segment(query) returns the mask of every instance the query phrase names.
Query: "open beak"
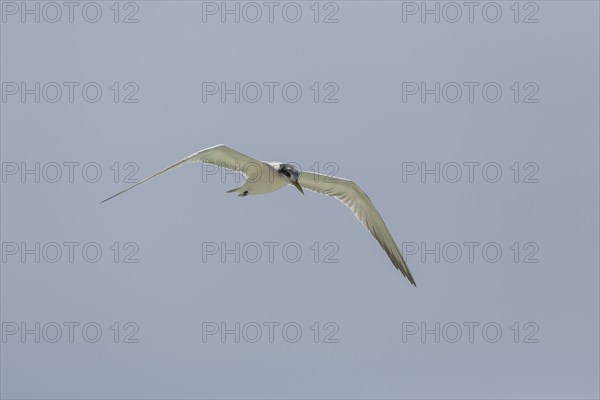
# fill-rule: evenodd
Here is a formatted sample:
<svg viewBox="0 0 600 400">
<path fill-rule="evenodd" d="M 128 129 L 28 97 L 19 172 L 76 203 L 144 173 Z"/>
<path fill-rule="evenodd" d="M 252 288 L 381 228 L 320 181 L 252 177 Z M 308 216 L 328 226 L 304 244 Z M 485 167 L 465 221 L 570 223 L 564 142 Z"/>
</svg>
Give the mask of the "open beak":
<svg viewBox="0 0 600 400">
<path fill-rule="evenodd" d="M 304 196 L 304 192 L 302 188 L 297 181 L 293 181 L 291 182 Z"/>
</svg>

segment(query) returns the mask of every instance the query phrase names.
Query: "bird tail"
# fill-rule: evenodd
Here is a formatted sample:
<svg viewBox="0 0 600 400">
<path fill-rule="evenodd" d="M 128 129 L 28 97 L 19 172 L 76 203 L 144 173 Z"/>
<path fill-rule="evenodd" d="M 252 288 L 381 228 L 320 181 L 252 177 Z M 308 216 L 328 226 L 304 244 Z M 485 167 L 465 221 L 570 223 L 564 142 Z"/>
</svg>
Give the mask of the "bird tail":
<svg viewBox="0 0 600 400">
<path fill-rule="evenodd" d="M 247 190 L 243 190 L 242 191 L 243 187 L 239 187 L 227 191 L 226 193 L 228 193 L 239 192 L 238 197 L 244 197 L 248 194 Z"/>
</svg>

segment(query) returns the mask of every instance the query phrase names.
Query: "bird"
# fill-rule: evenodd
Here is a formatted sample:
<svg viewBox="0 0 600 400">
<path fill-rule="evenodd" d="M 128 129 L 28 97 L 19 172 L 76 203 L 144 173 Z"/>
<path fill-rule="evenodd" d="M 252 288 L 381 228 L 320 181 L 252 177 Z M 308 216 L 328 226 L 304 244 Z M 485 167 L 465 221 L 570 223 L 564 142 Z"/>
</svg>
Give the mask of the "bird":
<svg viewBox="0 0 600 400">
<path fill-rule="evenodd" d="M 321 194 L 334 197 L 351 210 L 356 217 L 378 242 L 396 268 L 416 287 L 416 283 L 400 251 L 382 217 L 369 197 L 357 184 L 348 179 L 321 174 L 311 171 L 303 171 L 288 163 L 260 161 L 237 151 L 223 144 L 219 144 L 196 152 L 119 192 L 100 202 L 104 203 L 136 187 L 152 178 L 187 164 L 200 162 L 215 165 L 222 168 L 242 173 L 246 179 L 242 186 L 227 191 L 227 193 L 238 193 L 239 197 L 271 193 L 276 191 L 289 184 L 295 187 L 303 194 L 305 189 Z"/>
</svg>

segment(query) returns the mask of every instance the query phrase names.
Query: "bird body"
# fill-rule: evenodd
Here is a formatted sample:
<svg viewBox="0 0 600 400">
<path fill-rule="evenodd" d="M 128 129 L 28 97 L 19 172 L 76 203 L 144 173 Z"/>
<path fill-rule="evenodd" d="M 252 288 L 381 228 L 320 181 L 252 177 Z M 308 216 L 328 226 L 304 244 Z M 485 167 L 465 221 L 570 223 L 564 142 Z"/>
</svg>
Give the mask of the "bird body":
<svg viewBox="0 0 600 400">
<path fill-rule="evenodd" d="M 260 166 L 258 163 L 246 166 L 242 166 L 241 170 L 246 172 L 246 180 L 242 186 L 228 191 L 227 193 L 236 192 L 240 192 L 239 196 L 266 194 L 279 190 L 290 183 L 280 171 L 283 163 L 277 162 L 260 162 Z"/>
<path fill-rule="evenodd" d="M 304 195 L 303 188 L 322 194 L 334 197 L 351 209 L 355 216 L 379 243 L 397 269 L 415 286 L 417 286 L 400 251 L 386 225 L 371 200 L 361 188 L 351 180 L 323 175 L 307 171 L 300 171 L 291 164 L 260 161 L 245 155 L 223 144 L 196 152 L 172 165 L 108 198 L 102 201 L 103 203 L 139 185 L 156 176 L 189 163 L 199 162 L 208 163 L 244 174 L 246 180 L 242 186 L 229 190 L 228 193 L 237 192 L 239 196 L 266 194 L 274 192 L 289 184 L 294 186 Z"/>
</svg>

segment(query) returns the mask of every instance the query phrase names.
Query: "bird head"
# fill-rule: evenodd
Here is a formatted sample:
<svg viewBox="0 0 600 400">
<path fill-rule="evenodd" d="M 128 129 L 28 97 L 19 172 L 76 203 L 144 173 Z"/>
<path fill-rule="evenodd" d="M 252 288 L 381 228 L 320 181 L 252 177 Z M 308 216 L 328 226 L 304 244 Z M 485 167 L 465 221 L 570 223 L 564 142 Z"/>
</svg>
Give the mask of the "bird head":
<svg viewBox="0 0 600 400">
<path fill-rule="evenodd" d="M 281 176 L 291 184 L 297 188 L 302 194 L 304 194 L 303 190 L 298 181 L 300 177 L 301 172 L 293 166 L 289 164 L 281 163 L 277 171 Z"/>
</svg>

